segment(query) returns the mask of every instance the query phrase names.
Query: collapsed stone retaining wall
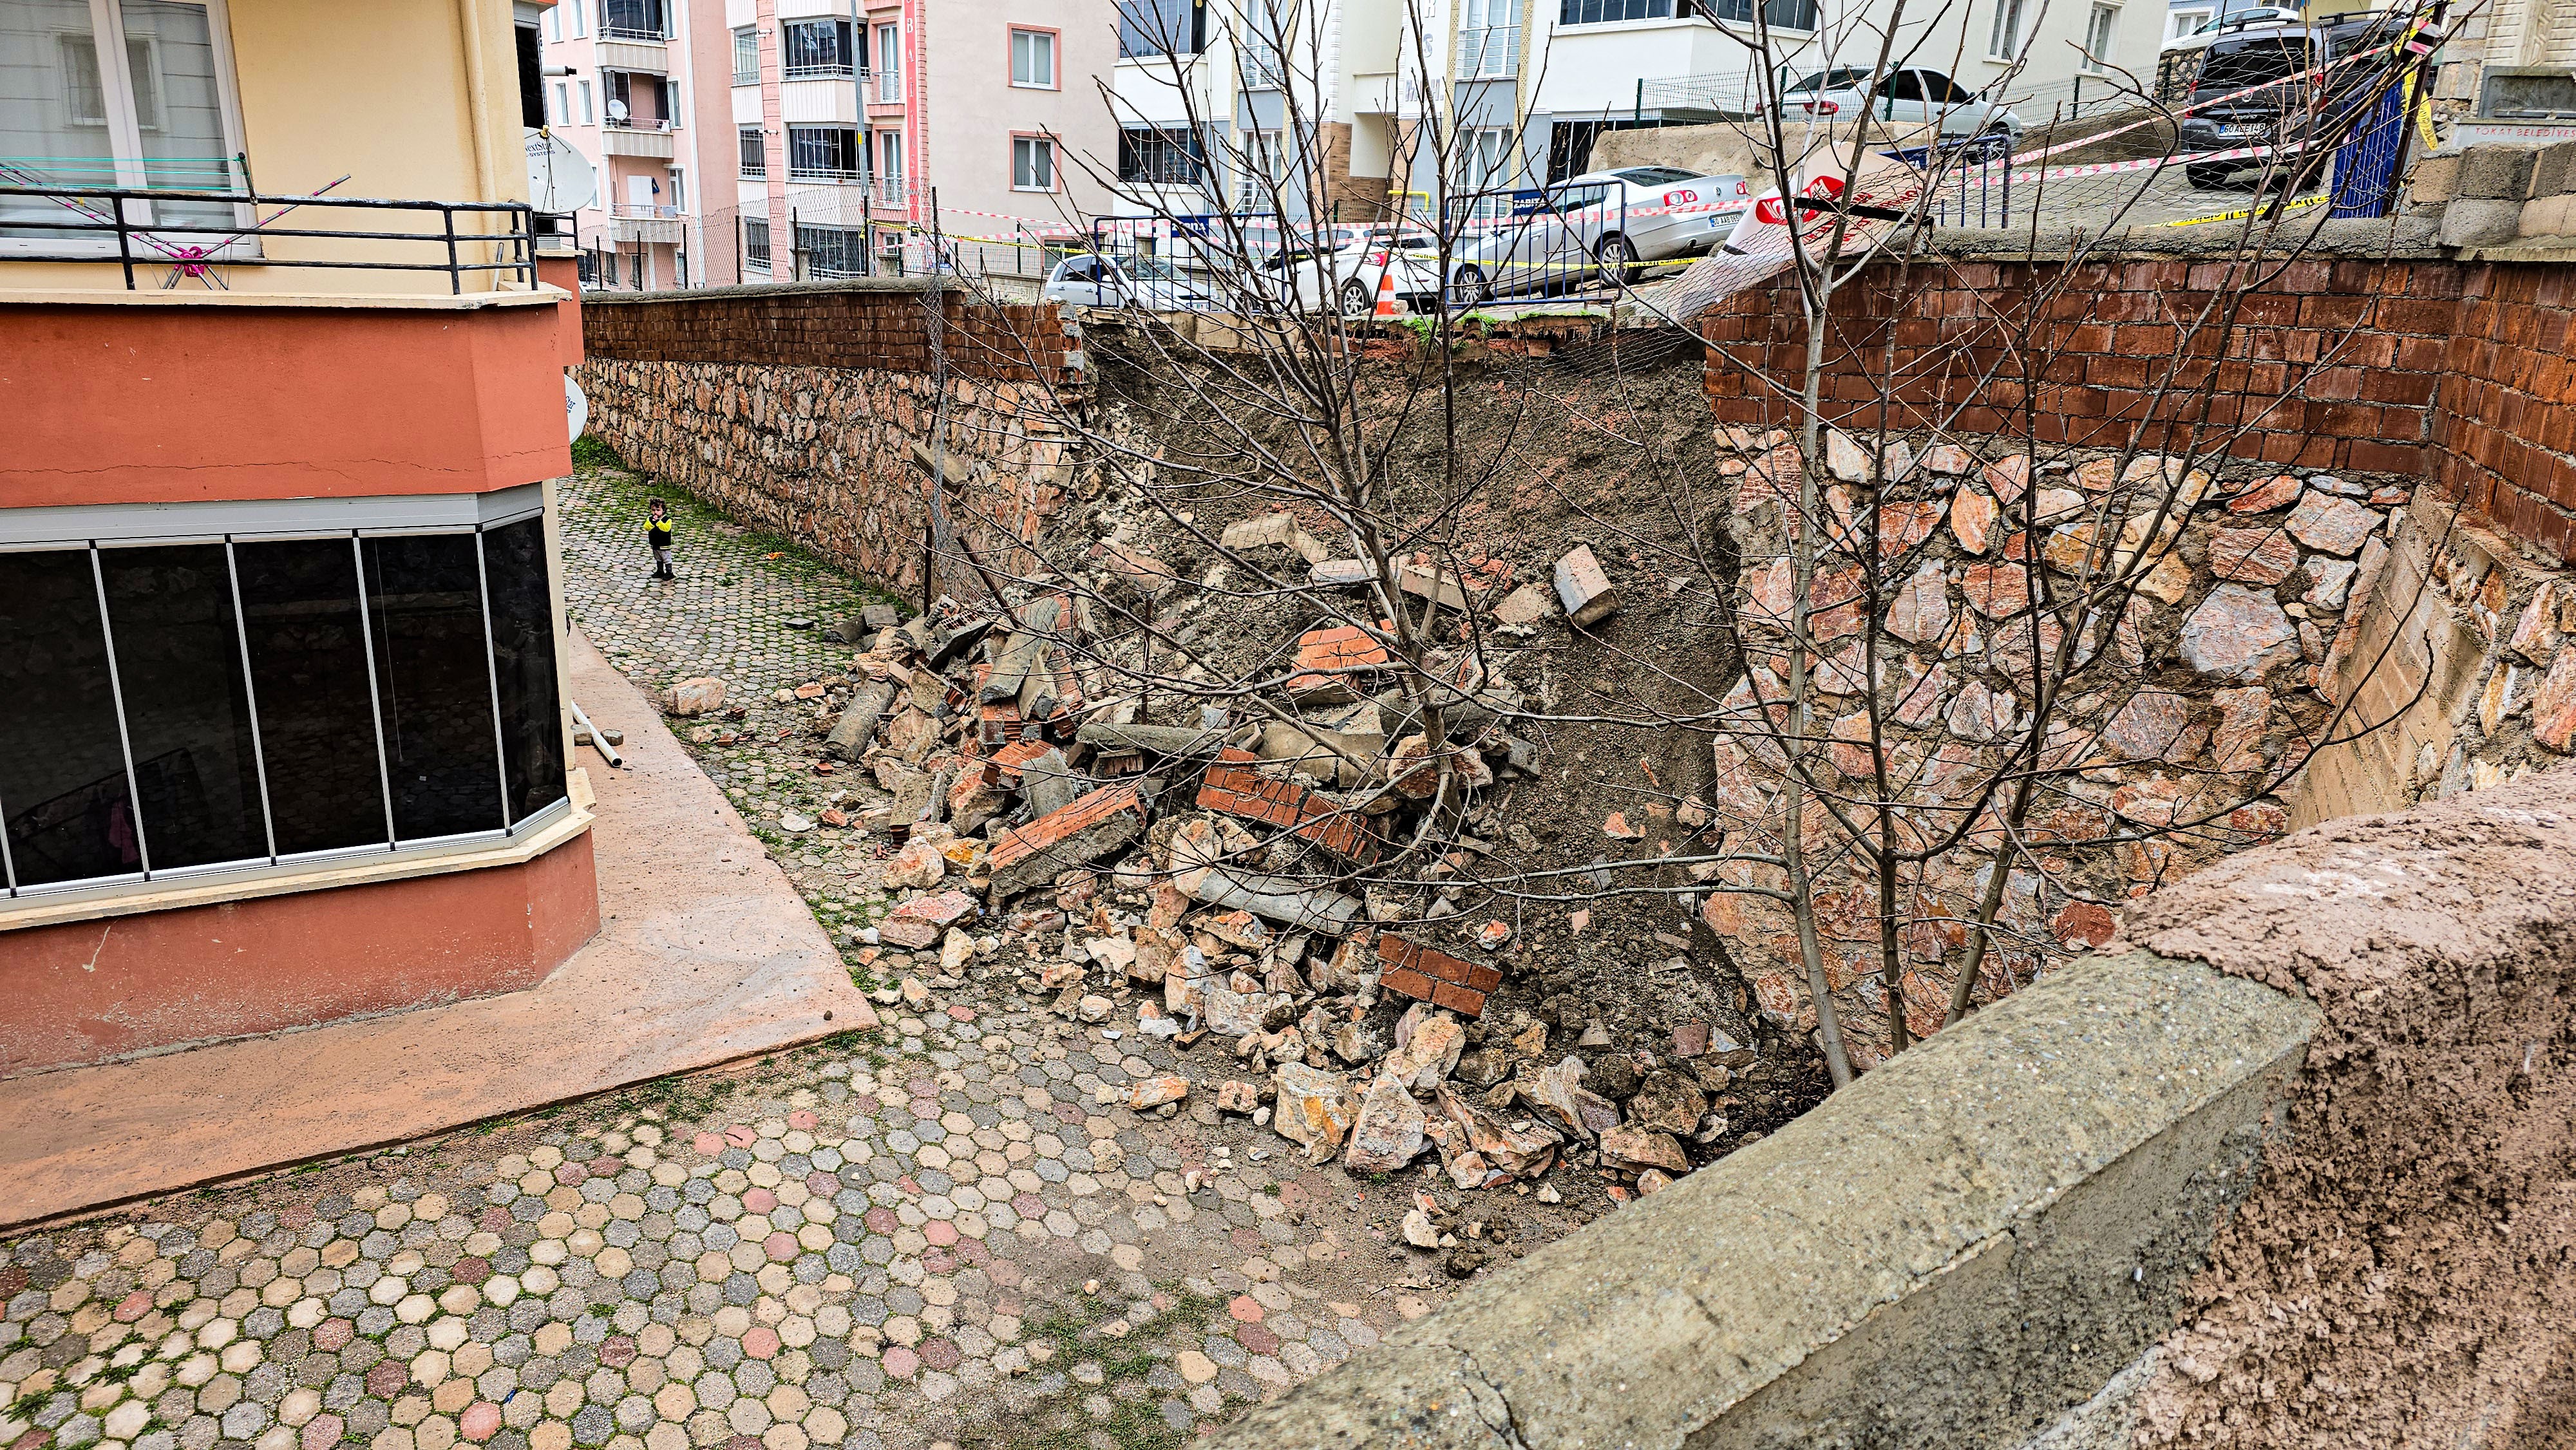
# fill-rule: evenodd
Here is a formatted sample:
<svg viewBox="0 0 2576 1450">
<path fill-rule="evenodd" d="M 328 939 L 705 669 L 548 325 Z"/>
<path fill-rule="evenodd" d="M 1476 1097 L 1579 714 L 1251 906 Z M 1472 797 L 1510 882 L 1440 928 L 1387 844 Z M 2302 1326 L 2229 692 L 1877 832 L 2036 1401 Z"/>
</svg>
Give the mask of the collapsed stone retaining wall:
<svg viewBox="0 0 2576 1450">
<path fill-rule="evenodd" d="M 1892 1061 L 1776 1135 L 1525 1259 L 1217 1438 L 1226 1447 L 1956 1445 L 2188 1443 L 2537 1447 L 2568 1426 L 2576 1234 L 2576 773 L 2561 772 L 2402 815 L 2344 821 L 2246 853 L 2153 899 L 2122 945 L 2043 980 Z"/>
<path fill-rule="evenodd" d="M 586 358 L 578 374 L 592 401 L 591 431 L 635 467 L 693 493 L 740 519 L 797 539 L 873 583 L 918 599 L 927 570 L 933 592 L 981 593 L 958 537 L 995 568 L 1016 567 L 1015 546 L 1032 541 L 1061 502 L 1070 467 L 1066 448 L 1031 402 L 1042 391 L 1081 387 L 1079 335 L 1054 306 L 980 306 L 948 291 L 935 329 L 924 279 L 593 295 L 584 310 Z M 941 429 L 940 352 L 945 354 L 946 415 Z M 934 461 L 947 477 L 944 491 L 931 487 Z"/>
</svg>

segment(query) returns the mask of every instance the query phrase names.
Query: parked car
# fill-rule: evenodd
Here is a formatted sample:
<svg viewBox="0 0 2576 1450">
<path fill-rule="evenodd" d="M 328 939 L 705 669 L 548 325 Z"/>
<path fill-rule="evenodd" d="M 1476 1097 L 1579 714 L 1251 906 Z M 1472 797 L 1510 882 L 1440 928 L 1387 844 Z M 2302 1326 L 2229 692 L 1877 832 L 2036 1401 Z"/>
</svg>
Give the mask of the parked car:
<svg viewBox="0 0 2576 1450">
<path fill-rule="evenodd" d="M 1581 174 L 1534 193 L 1516 193 L 1508 214 L 1479 221 L 1458 248 L 1449 293 L 1468 305 L 1493 297 L 1546 290 L 1611 273 L 1630 281 L 1651 265 L 1704 253 L 1725 239 L 1753 198 L 1748 180 L 1740 175 L 1701 175 L 1669 167 L 1642 166 Z"/>
<path fill-rule="evenodd" d="M 2294 20 L 2231 24 L 2213 35 L 2195 35 L 2169 49 L 2160 70 L 2178 84 L 2187 77 L 2189 110 L 2177 123 L 2176 148 L 2186 156 L 2257 147 L 2276 148 L 2274 155 L 2185 164 L 2187 181 L 2197 188 L 2219 187 L 2240 171 L 2259 167 L 2275 173 L 2307 174 L 2315 169 L 2306 156 L 2310 136 L 2340 136 L 2342 113 L 2367 95 L 2382 72 L 2365 62 L 2336 69 L 2321 104 L 2315 104 L 2308 72 L 2396 39 L 2387 16 L 2358 15 L 2311 26 Z"/>
<path fill-rule="evenodd" d="M 1186 279 L 1159 258 L 1083 252 L 1063 259 L 1050 273 L 1041 290 L 1041 300 L 1086 307 L 1132 307 L 1155 311 L 1208 311 L 1214 305 L 1204 290 Z"/>
<path fill-rule="evenodd" d="M 1897 125 L 1937 123 L 1942 135 L 1975 138 L 2000 134 L 2018 145 L 2024 124 L 2012 111 L 1981 96 L 1940 71 L 1918 68 L 1893 70 L 1873 82 L 1868 68 L 1835 67 L 1806 76 L 1782 92 L 1780 106 L 1787 116 L 1821 119 L 1866 113 Z"/>
</svg>

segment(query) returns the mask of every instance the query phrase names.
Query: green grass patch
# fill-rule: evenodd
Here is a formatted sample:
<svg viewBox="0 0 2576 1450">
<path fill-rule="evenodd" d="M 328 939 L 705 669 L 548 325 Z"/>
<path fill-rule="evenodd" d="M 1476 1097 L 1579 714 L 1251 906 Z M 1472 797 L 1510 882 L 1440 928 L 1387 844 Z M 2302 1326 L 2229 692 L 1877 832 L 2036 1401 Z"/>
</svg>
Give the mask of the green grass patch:
<svg viewBox="0 0 2576 1450">
<path fill-rule="evenodd" d="M 627 466 L 610 445 L 593 434 L 586 432 L 573 441 L 570 448 L 571 460 L 577 468 L 606 468 L 624 470 Z"/>
</svg>

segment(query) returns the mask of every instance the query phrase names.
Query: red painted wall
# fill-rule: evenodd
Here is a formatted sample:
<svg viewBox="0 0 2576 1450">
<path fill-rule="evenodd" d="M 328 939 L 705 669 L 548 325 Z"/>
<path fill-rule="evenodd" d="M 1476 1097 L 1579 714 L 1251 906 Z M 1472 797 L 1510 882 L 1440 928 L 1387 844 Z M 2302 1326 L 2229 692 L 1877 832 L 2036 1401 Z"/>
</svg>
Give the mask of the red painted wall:
<svg viewBox="0 0 2576 1450">
<path fill-rule="evenodd" d="M 0 508 L 115 502 L 166 502 L 492 491 L 570 473 L 561 379 L 567 335 L 555 304 L 471 309 L 0 304 L 0 413 L 9 419 L 9 440 L 0 451 Z"/>
<path fill-rule="evenodd" d="M 524 864 L 0 933 L 0 1076 L 113 1059 L 147 1050 L 314 1025 L 338 1018 L 505 992 L 534 985 L 594 935 L 600 924 L 591 835 L 587 832 Z"/>
</svg>

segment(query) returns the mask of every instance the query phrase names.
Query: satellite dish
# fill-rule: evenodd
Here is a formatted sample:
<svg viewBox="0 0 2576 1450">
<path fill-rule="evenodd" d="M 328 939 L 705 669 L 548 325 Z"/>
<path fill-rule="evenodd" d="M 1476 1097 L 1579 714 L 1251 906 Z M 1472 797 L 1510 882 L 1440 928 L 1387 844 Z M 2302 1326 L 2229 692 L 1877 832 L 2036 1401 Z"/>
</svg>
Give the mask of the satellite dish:
<svg viewBox="0 0 2576 1450">
<path fill-rule="evenodd" d="M 607 102 L 606 111 L 612 121 L 621 123 L 627 120 L 631 113 L 626 101 L 612 99 Z"/>
<path fill-rule="evenodd" d="M 528 128 L 525 133 L 525 148 L 528 171 L 530 202 L 537 212 L 556 215 L 568 214 L 593 205 L 597 198 L 597 174 L 591 162 L 558 136 L 539 128 Z"/>
<path fill-rule="evenodd" d="M 589 416 L 589 406 L 586 395 L 568 371 L 564 377 L 569 436 L 570 440 L 577 441 L 586 429 Z"/>
</svg>

